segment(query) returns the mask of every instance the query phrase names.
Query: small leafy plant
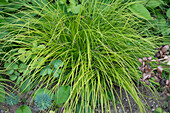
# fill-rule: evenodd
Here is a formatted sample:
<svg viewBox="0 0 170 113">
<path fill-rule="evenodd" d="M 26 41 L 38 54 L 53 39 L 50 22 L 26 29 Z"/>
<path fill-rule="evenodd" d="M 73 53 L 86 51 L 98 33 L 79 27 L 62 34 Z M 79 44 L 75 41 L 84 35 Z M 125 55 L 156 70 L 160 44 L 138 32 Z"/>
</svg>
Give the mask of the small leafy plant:
<svg viewBox="0 0 170 113">
<path fill-rule="evenodd" d="M 64 63 L 60 60 L 53 60 L 51 64 L 52 65 L 48 65 L 43 68 L 40 72 L 40 73 L 42 76 L 49 75 L 53 74 L 54 77 L 58 77 L 61 72 L 62 72 L 61 69 L 64 65 Z M 53 70 L 53 68 L 54 68 L 54 69 Z"/>
<path fill-rule="evenodd" d="M 28 74 L 29 70 L 27 69 L 27 65 L 23 63 L 15 62 L 16 63 L 6 62 L 4 66 L 4 67 L 7 71 L 7 74 L 10 75 L 10 79 L 13 81 L 17 80 L 16 81 L 16 83 L 19 84 L 23 77 L 22 76 L 23 73 Z"/>
<path fill-rule="evenodd" d="M 49 108 L 50 107 L 52 103 L 51 104 L 52 99 L 51 98 L 48 94 L 44 93 L 42 94 L 37 94 L 34 100 L 35 105 L 41 110 L 45 110 Z"/>
<path fill-rule="evenodd" d="M 38 90 L 34 92 L 34 104 L 41 110 L 45 110 L 49 108 L 52 104 L 52 100 L 54 100 L 55 104 L 59 106 L 66 102 L 68 99 L 70 95 L 71 89 L 71 87 L 69 86 L 62 86 L 55 92 L 55 96 L 50 90 L 44 88 L 42 89 L 38 89 Z"/>
</svg>

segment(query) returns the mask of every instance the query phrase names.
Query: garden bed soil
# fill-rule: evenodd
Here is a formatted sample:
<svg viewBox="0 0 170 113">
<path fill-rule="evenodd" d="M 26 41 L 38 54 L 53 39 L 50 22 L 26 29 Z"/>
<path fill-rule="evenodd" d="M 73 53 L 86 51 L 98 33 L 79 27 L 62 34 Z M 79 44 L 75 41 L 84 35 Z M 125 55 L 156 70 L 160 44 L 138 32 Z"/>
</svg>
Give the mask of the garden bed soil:
<svg viewBox="0 0 170 113">
<path fill-rule="evenodd" d="M 147 108 L 147 113 L 154 113 L 155 110 L 159 107 L 161 107 L 164 111 L 169 112 L 170 112 L 170 109 L 167 108 L 170 108 L 170 101 L 168 101 L 168 98 L 164 95 L 165 97 L 162 96 L 161 92 L 159 92 L 159 97 L 162 98 L 158 100 L 151 92 L 152 91 L 150 91 L 145 88 L 141 86 L 140 85 L 139 90 L 140 90 L 142 94 L 146 96 L 145 99 L 147 101 L 142 100 L 142 102 L 146 105 L 148 109 Z M 0 103 L 0 113 L 15 113 L 15 112 L 20 105 L 18 105 L 10 106 L 6 104 Z M 128 99 L 124 90 L 122 89 L 121 88 L 122 96 L 120 96 L 122 101 L 122 103 L 124 107 L 125 113 L 131 113 L 129 104 Z M 129 95 L 130 104 L 131 104 L 132 113 L 140 113 L 137 105 L 131 96 Z M 117 112 L 120 113 L 124 113 L 123 110 L 123 109 L 120 103 L 116 105 L 117 109 Z M 34 107 L 35 108 L 31 108 L 32 112 L 33 113 L 47 113 L 45 112 L 39 112 L 39 110 Z M 115 110 L 114 105 L 113 107 L 111 103 L 111 113 L 116 113 Z M 98 110 L 96 109 L 95 113 L 101 113 L 101 110 Z M 116 90 L 118 93 L 119 95 L 120 90 L 117 86 Z M 116 100 L 118 100 L 118 97 L 115 97 Z M 109 111 L 107 112 L 109 113 Z M 60 111 L 59 113 L 61 113 Z"/>
</svg>

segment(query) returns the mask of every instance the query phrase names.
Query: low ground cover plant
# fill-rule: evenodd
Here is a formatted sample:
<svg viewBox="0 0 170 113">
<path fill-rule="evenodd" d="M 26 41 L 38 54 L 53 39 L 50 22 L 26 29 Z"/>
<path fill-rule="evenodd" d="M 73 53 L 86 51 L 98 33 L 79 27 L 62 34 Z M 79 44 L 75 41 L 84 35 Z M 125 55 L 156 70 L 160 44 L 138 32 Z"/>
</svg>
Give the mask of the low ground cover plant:
<svg viewBox="0 0 170 113">
<path fill-rule="evenodd" d="M 1 20 L 0 31 L 3 35 L 0 36 L 1 45 L 0 46 L 1 56 L 0 95 L 2 98 L 0 102 L 5 103 L 6 94 L 17 92 L 17 95 L 22 95 L 19 102 L 17 102 L 23 106 L 17 108 L 18 113 L 23 110 L 31 112 L 31 108 L 35 105 L 38 109 L 46 112 L 55 111 L 57 112 L 58 108 L 63 108 L 59 111 L 75 113 L 91 113 L 100 110 L 104 112 L 108 111 L 111 112 L 110 102 L 111 100 L 117 113 L 115 96 L 119 96 L 119 101 L 122 106 L 121 96 L 116 92 L 115 87 L 123 88 L 127 94 L 131 95 L 139 107 L 139 111 L 143 113 L 146 112 L 145 107 L 141 100 L 143 97 L 136 85 L 141 77 L 140 71 L 138 69 L 139 65 L 137 59 L 144 56 L 148 57 L 155 54 L 154 48 L 158 46 L 164 38 L 155 36 L 150 34 L 151 24 L 148 24 L 149 29 L 145 29 L 143 26 L 147 22 L 149 23 L 148 18 L 143 18 L 143 21 L 132 13 L 134 10 L 133 3 L 120 0 L 110 1 L 112 0 L 38 0 L 22 0 L 19 2 L 11 2 L 13 3 L 4 2 L 7 6 L 1 6 L 0 15 L 1 18 L 6 18 L 6 20 Z M 10 6 L 17 5 L 14 7 Z"/>
</svg>

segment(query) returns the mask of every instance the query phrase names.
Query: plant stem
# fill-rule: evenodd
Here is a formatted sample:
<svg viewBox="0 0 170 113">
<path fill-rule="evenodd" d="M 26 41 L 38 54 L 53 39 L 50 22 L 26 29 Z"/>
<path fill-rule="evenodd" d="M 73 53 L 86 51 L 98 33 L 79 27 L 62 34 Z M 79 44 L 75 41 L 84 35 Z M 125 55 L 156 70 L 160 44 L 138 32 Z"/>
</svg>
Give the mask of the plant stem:
<svg viewBox="0 0 170 113">
<path fill-rule="evenodd" d="M 149 2 L 151 0 L 148 0 L 145 4 L 144 6 L 146 6 Z"/>
</svg>

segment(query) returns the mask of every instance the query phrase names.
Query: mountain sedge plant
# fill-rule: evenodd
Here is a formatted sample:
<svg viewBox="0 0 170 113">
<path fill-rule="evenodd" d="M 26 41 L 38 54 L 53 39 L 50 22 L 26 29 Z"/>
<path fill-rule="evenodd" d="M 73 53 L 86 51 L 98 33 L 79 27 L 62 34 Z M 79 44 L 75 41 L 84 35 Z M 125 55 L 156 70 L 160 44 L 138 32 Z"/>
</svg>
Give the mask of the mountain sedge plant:
<svg viewBox="0 0 170 113">
<path fill-rule="evenodd" d="M 21 8 L 17 10 L 12 14 L 4 11 L 0 11 L 8 20 L 3 22 L 3 26 L 0 27 L 1 32 L 7 33 L 6 35 L 0 39 L 3 44 L 3 48 L 7 49 L 5 54 L 2 60 L 5 62 L 14 56 L 17 57 L 14 62 L 24 62 L 30 70 L 29 74 L 23 74 L 23 81 L 21 81 L 20 85 L 15 85 L 15 89 L 20 88 L 23 84 L 31 90 L 36 91 L 42 87 L 46 87 L 55 93 L 60 86 L 66 85 L 71 87 L 71 92 L 67 101 L 62 106 L 64 112 L 69 112 L 73 113 L 76 112 L 80 113 L 84 110 L 90 113 L 100 109 L 103 112 L 109 111 L 111 113 L 112 108 L 109 102 L 112 102 L 117 113 L 115 96 L 117 96 L 121 105 L 122 105 L 121 97 L 115 89 L 117 86 L 124 89 L 127 97 L 131 96 L 139 107 L 139 112 L 145 113 L 146 109 L 141 99 L 144 99 L 136 84 L 139 83 L 139 79 L 141 78 L 141 74 L 138 68 L 139 65 L 137 60 L 141 57 L 153 55 L 155 50 L 156 44 L 160 38 L 150 36 L 147 29 L 142 27 L 145 23 L 145 20 L 142 21 L 130 13 L 128 6 L 132 3 L 128 2 L 123 2 L 123 0 L 78 0 L 81 2 L 76 2 L 76 0 L 69 0 L 69 4 L 66 0 L 49 1 L 45 0 L 27 0 L 30 2 L 19 2 L 18 4 L 22 6 Z M 48 74 L 40 74 L 42 69 L 47 68 L 46 66 L 51 65 L 54 60 L 60 60 L 64 63 L 63 67 L 56 68 L 50 68 Z M 26 50 L 22 53 L 17 52 L 21 47 Z M 152 91 L 153 86 L 146 86 Z M 25 85 L 24 81 L 29 80 L 28 84 Z M 12 51 L 13 52 L 12 56 L 8 57 Z M 25 56 L 25 60 L 19 60 Z M 57 72 L 58 76 L 54 76 L 55 72 Z M 53 103 L 54 109 L 56 104 Z M 61 73 L 58 73 L 59 68 Z M 50 71 L 55 70 L 54 73 Z M 131 109 L 130 100 L 129 105 Z M 28 53 L 26 51 L 32 51 Z M 40 47 L 39 49 L 34 49 Z M 124 107 L 123 110 L 125 112 Z"/>
</svg>

